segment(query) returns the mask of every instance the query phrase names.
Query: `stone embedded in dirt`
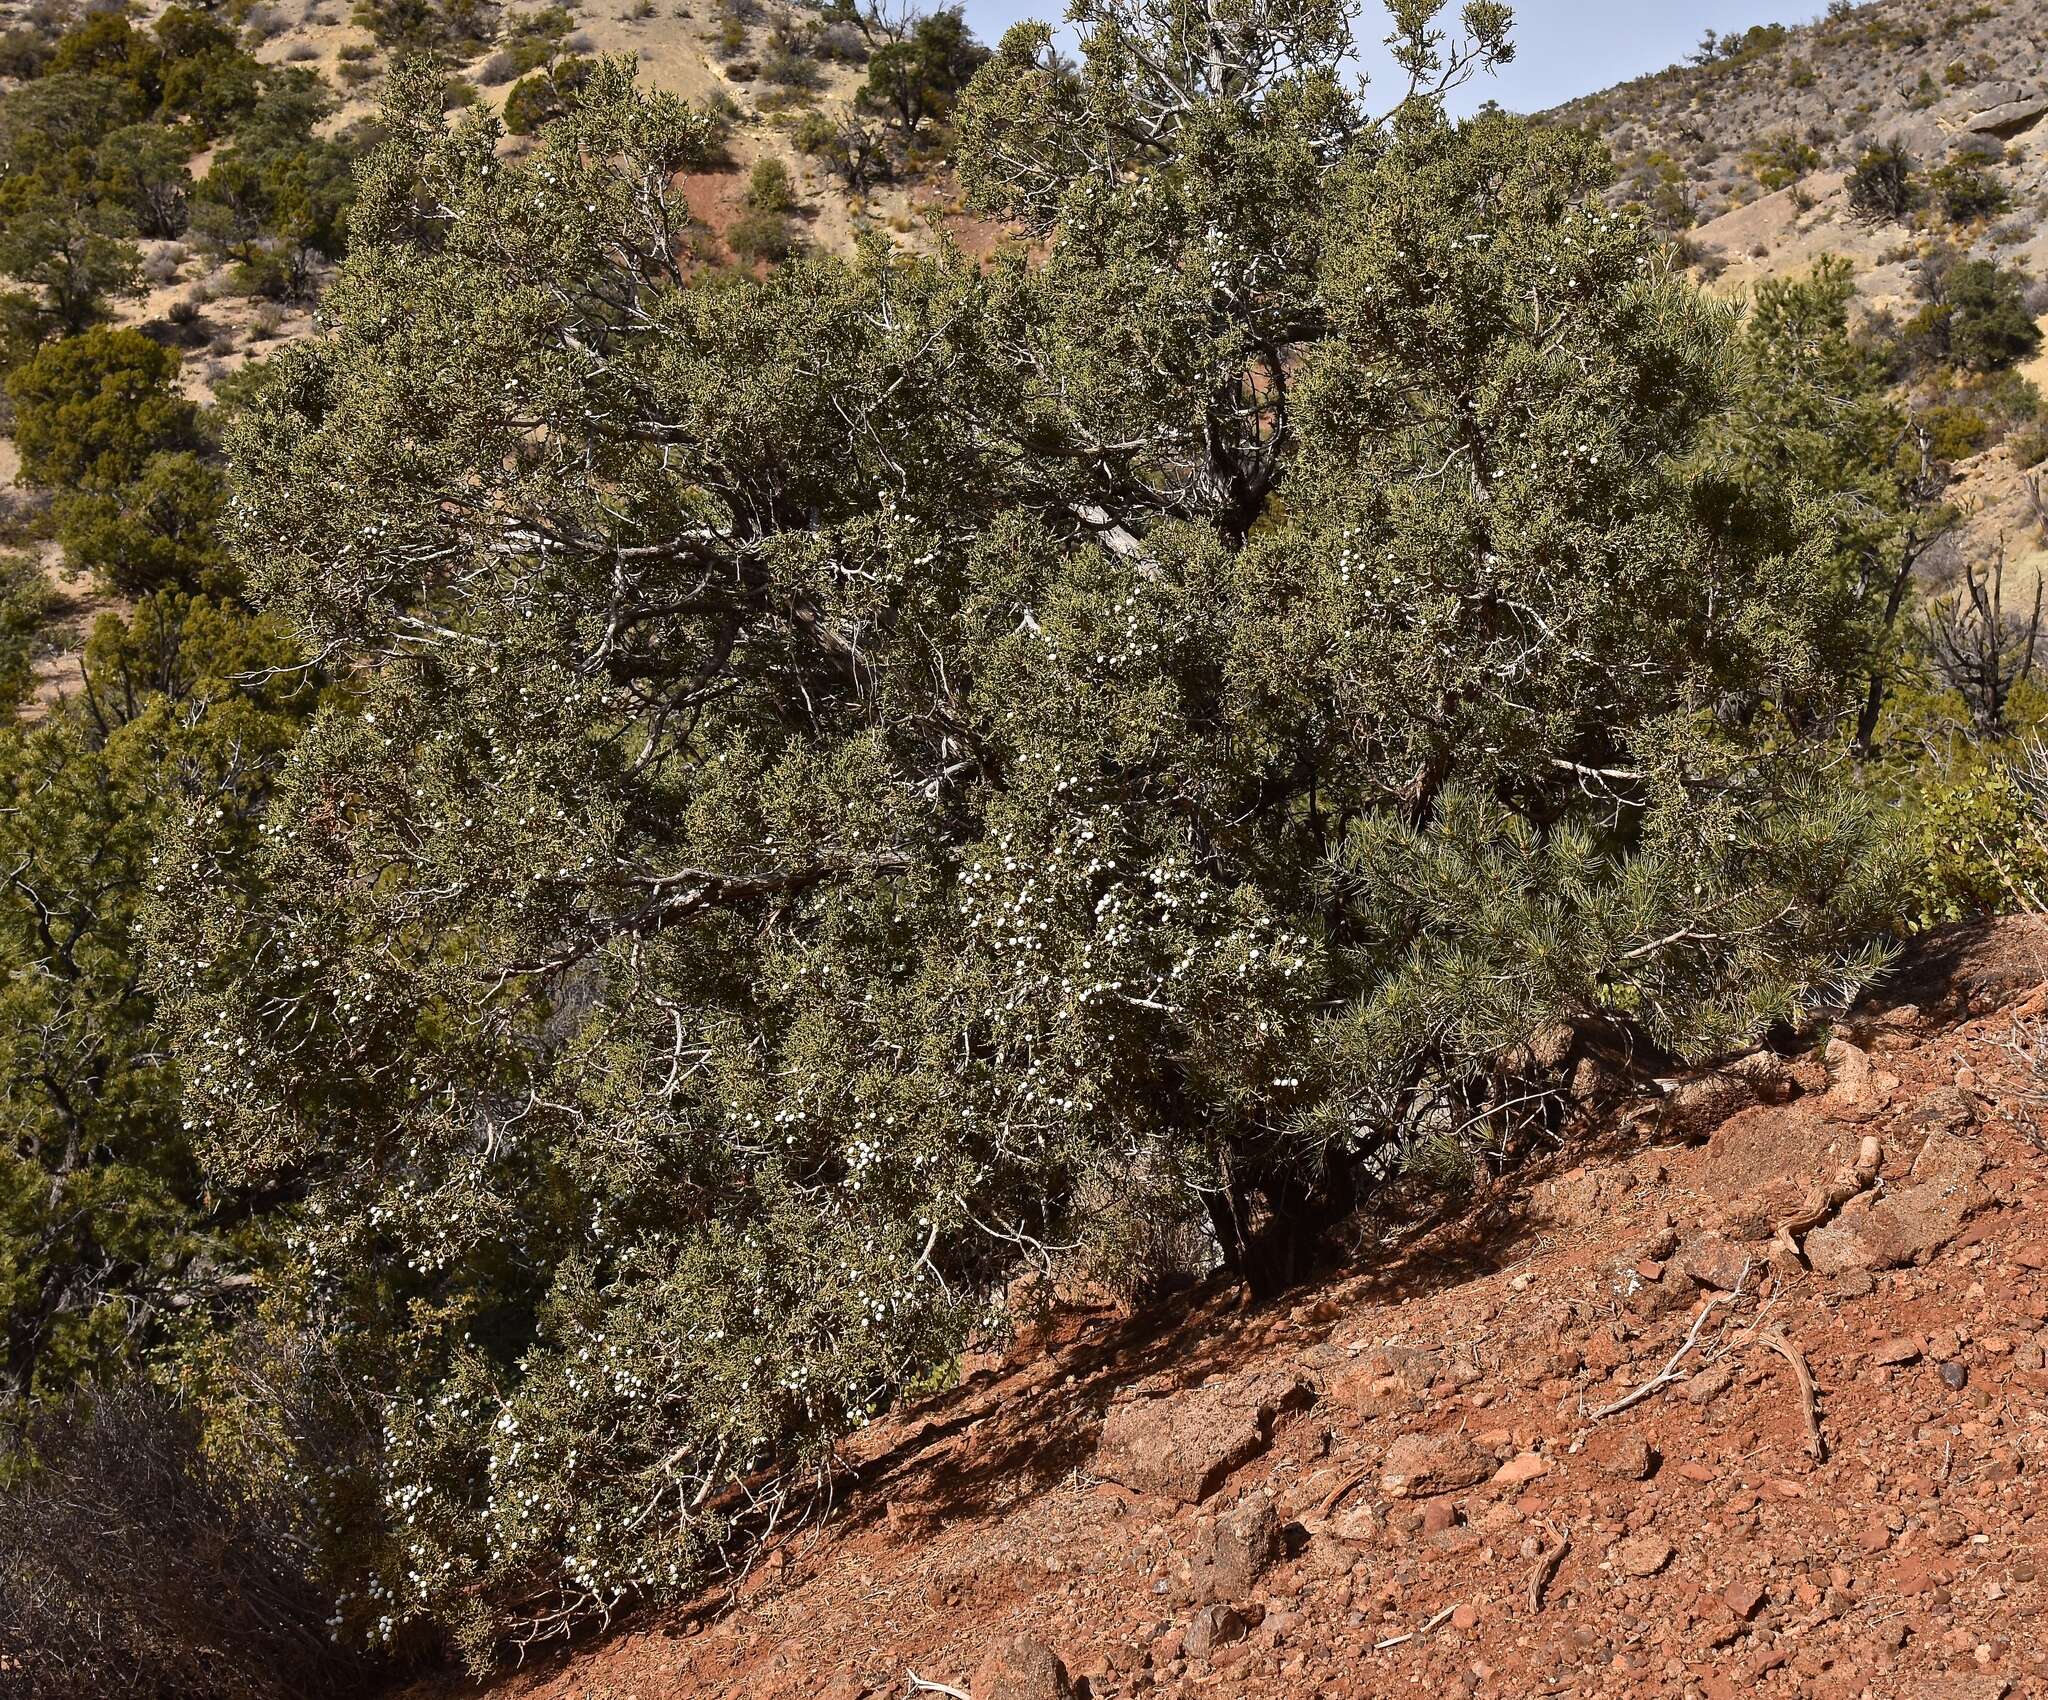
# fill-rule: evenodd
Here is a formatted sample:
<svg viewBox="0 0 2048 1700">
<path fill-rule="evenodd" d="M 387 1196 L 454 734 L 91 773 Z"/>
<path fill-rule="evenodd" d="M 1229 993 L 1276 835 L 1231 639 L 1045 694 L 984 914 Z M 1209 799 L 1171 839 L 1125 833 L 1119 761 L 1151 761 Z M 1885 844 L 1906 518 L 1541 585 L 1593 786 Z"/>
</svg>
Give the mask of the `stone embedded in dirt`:
<svg viewBox="0 0 2048 1700">
<path fill-rule="evenodd" d="M 2013 1254 L 2013 1261 L 2021 1268 L 2032 1271 L 2048 1270 L 2048 1242 L 2033 1242 L 2017 1248 Z"/>
<path fill-rule="evenodd" d="M 975 1700 L 1074 1700 L 1075 1688 L 1064 1664 L 1043 1641 L 1028 1633 L 1011 1636 L 990 1649 L 974 1675 L 970 1689 Z"/>
<path fill-rule="evenodd" d="M 1704 1140 L 1722 1123 L 1759 1100 L 1754 1083 L 1738 1074 L 1715 1072 L 1684 1079 L 1669 1088 L 1660 1107 L 1659 1124 L 1667 1132 L 1692 1141 Z"/>
<path fill-rule="evenodd" d="M 1382 1490 L 1394 1497 L 1426 1497 L 1476 1485 L 1493 1473 L 1492 1461 L 1461 1434 L 1428 1435 L 1410 1434 L 1399 1437 L 1388 1450 L 1380 1479 Z"/>
<path fill-rule="evenodd" d="M 1105 1421 L 1094 1463 L 1094 1475 L 1136 1491 L 1195 1504 L 1216 1491 L 1230 1472 L 1267 1450 L 1278 1416 L 1314 1403 L 1314 1387 L 1299 1373 L 1284 1370 L 1243 1375 L 1194 1390 L 1135 1400 L 1113 1409 Z"/>
<path fill-rule="evenodd" d="M 1646 1479 L 1654 1468 L 1655 1454 L 1645 1438 L 1636 1433 L 1612 1433 L 1595 1437 L 1588 1445 L 1588 1452 L 1595 1464 L 1606 1473 L 1621 1480 L 1638 1481 Z"/>
<path fill-rule="evenodd" d="M 1248 1621 L 1238 1610 L 1226 1604 L 1212 1604 L 1196 1612 L 1182 1633 L 1182 1646 L 1188 1658 L 1210 1659 L 1217 1650 L 1244 1639 L 1249 1629 Z M 977 1686 L 974 1700 L 984 1700 Z"/>
<path fill-rule="evenodd" d="M 1809 1233 L 1802 1246 L 1813 1271 L 1829 1277 L 1854 1269 L 1878 1270 L 1898 1267 L 1933 1254 L 1954 1239 L 1970 1216 L 1986 1203 L 1986 1195 L 1973 1178 L 1961 1178 L 1966 1165 L 1950 1151 L 1940 1151 L 1933 1162 L 1941 1177 L 1905 1187 L 1874 1204 L 1866 1200 L 1853 1201 L 1835 1220 Z M 1965 1142 L 1934 1136 L 1948 1147 L 1960 1146 Z"/>
<path fill-rule="evenodd" d="M 1722 1599 L 1738 1620 L 1746 1622 L 1754 1617 L 1760 1609 L 1767 1596 L 1764 1588 L 1752 1582 L 1740 1581 L 1730 1585 L 1722 1594 Z"/>
<path fill-rule="evenodd" d="M 1939 1373 L 1942 1380 L 1951 1390 L 1960 1391 L 1966 1387 L 1969 1378 L 1967 1367 L 1959 1361 L 1952 1360 L 1941 1364 Z"/>
<path fill-rule="evenodd" d="M 1940 1133 L 1955 1135 L 1972 1126 L 1977 1116 L 1976 1104 L 1967 1093 L 1954 1085 L 1934 1089 L 1918 1100 L 1902 1119 L 1906 1128 L 1922 1134 Z"/>
<path fill-rule="evenodd" d="M 1422 1532 L 1426 1536 L 1443 1534 L 1456 1527 L 1458 1522 L 1458 1512 L 1456 1506 L 1446 1499 L 1438 1498 L 1431 1501 L 1424 1509 L 1422 1521 Z"/>
<path fill-rule="evenodd" d="M 1519 1487 L 1539 1478 L 1548 1472 L 1548 1462 L 1539 1454 L 1532 1451 L 1522 1453 L 1501 1466 L 1490 1478 L 1491 1485 L 1498 1487 Z"/>
<path fill-rule="evenodd" d="M 1983 1169 L 1984 1155 L 1980 1143 L 1951 1133 L 1936 1131 L 1926 1137 L 1907 1177 L 1910 1182 L 1917 1184 L 1935 1182 L 1958 1188 L 1976 1181 Z"/>
<path fill-rule="evenodd" d="M 1911 1364 L 1921 1356 L 1922 1347 L 1918 1339 L 1908 1336 L 1901 1336 L 1881 1342 L 1871 1353 L 1871 1360 L 1874 1364 L 1892 1366 Z"/>
<path fill-rule="evenodd" d="M 1686 1379 L 1683 1390 L 1687 1402 L 1702 1406 L 1710 1402 L 1728 1389 L 1733 1379 L 1732 1369 L 1725 1363 L 1717 1363 Z"/>
<path fill-rule="evenodd" d="M 1461 1604 L 1454 1608 L 1450 1620 L 1452 1627 L 1462 1632 L 1469 1632 L 1478 1626 L 1480 1619 L 1478 1610 L 1468 1603 Z"/>
<path fill-rule="evenodd" d="M 2012 1682 L 2002 1677 L 1986 1674 L 1951 1674 L 1925 1676 L 1917 1681 L 1914 1692 L 1917 1700 L 2006 1700 L 2012 1691 Z"/>
<path fill-rule="evenodd" d="M 1443 1364 L 1442 1354 L 1431 1350 L 1399 1344 L 1389 1344 L 1374 1355 L 1384 1366 L 1384 1372 L 1397 1378 L 1413 1391 L 1427 1391 L 1442 1370 Z"/>
<path fill-rule="evenodd" d="M 1675 1260 L 1680 1271 L 1697 1284 L 1716 1291 L 1734 1291 L 1752 1261 L 1741 1247 L 1720 1235 L 1706 1234 L 1680 1248 Z"/>
<path fill-rule="evenodd" d="M 1281 1540 L 1279 1517 L 1271 1500 L 1257 1491 L 1247 1494 L 1200 1537 L 1192 1570 L 1193 1597 L 1202 1601 L 1230 1601 L 1248 1598 L 1256 1581 L 1279 1556 Z"/>
<path fill-rule="evenodd" d="M 1853 1122 L 1866 1121 L 1883 1111 L 1897 1085 L 1896 1079 L 1875 1069 L 1866 1051 L 1836 1036 L 1826 1046 L 1825 1058 L 1830 1082 L 1826 1095 L 1827 1112 L 1839 1119 Z"/>
<path fill-rule="evenodd" d="M 1669 1541 L 1660 1536 L 1645 1533 L 1620 1541 L 1610 1553 L 1617 1570 L 1633 1578 L 1647 1578 L 1659 1572 L 1672 1558 L 1674 1549 Z"/>
</svg>

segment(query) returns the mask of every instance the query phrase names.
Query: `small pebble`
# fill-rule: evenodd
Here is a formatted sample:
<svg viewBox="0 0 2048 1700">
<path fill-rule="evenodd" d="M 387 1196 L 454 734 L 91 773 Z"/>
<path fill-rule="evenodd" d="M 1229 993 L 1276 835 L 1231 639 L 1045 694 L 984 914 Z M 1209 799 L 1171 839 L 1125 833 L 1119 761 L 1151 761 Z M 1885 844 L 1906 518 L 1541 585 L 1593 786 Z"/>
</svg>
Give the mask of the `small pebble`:
<svg viewBox="0 0 2048 1700">
<path fill-rule="evenodd" d="M 1959 1361 L 1951 1360 L 1942 1364 L 1939 1372 L 1942 1380 L 1951 1390 L 1961 1391 L 1967 1385 L 1968 1373 L 1966 1366 Z"/>
</svg>

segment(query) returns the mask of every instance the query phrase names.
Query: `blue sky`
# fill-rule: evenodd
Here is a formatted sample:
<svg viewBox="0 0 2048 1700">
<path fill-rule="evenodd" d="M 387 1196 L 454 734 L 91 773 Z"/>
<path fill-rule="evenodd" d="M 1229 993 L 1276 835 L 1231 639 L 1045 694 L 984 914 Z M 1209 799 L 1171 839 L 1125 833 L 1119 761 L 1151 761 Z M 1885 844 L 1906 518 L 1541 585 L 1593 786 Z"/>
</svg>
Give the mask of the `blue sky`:
<svg viewBox="0 0 2048 1700">
<path fill-rule="evenodd" d="M 1548 0 L 1515 0 L 1517 61 L 1496 76 L 1471 85 L 1458 104 L 1466 110 L 1489 96 L 1514 110 L 1535 111 L 1673 63 L 1694 49 L 1706 28 L 1724 32 L 1767 21 L 1808 22 L 1821 8 L 1821 0 L 1804 0 L 1803 6 L 1755 0 Z M 992 43 L 1009 24 L 1025 17 L 1060 17 L 1065 0 L 1035 4 L 1030 0 L 966 0 L 966 14 L 979 36 Z M 1384 13 L 1369 0 L 1362 25 L 1367 69 L 1377 72 L 1387 62 L 1378 47 Z"/>
</svg>

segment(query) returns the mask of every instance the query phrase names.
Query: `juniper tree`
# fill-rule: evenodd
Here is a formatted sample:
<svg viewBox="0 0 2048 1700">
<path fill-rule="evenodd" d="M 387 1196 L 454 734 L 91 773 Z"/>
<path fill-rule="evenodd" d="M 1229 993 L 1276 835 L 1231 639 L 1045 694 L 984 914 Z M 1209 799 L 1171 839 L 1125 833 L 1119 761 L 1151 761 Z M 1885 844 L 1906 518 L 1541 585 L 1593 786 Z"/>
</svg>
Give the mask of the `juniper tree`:
<svg viewBox="0 0 2048 1700">
<path fill-rule="evenodd" d="M 704 159 L 704 121 L 609 62 L 527 161 L 503 161 L 488 113 L 445 119 L 431 78 L 404 82 L 363 180 L 325 337 L 287 354 L 235 437 L 234 525 L 254 593 L 353 684 L 286 761 L 259 847 L 219 846 L 201 819 L 166 859 L 157 962 L 205 1161 L 224 1179 L 297 1197 L 314 1315 L 384 1408 L 383 1510 L 349 1614 L 374 1636 L 436 1619 L 479 1652 L 684 1577 L 720 1535 L 748 1472 L 807 1458 L 940 1357 L 997 1281 L 1083 1232 L 1073 1201 L 1103 1183 L 1207 1223 L 1218 1255 L 1266 1289 L 1296 1269 L 1314 1231 L 1424 1139 L 1512 1145 L 1557 1101 L 1528 1040 L 1557 1024 L 1606 1022 L 1659 1054 L 1711 1055 L 1837 992 L 1870 965 L 1878 870 L 1861 817 L 1829 782 L 1833 729 L 1855 686 L 1833 633 L 1856 612 L 1797 480 L 1744 480 L 1719 450 L 1737 320 L 1668 269 L 1650 232 L 1599 202 L 1608 167 L 1591 143 L 1494 114 L 1453 126 L 1441 88 L 1506 49 L 1506 8 L 1472 4 L 1454 41 L 1412 0 L 1393 11 L 1406 87 L 1380 117 L 1339 73 L 1353 18 L 1324 0 L 1100 0 L 1083 8 L 1078 70 L 1020 27 L 962 97 L 963 178 L 1034 242 L 983 267 L 865 249 L 706 285 L 687 271 L 679 173 Z"/>
<path fill-rule="evenodd" d="M 263 1232 L 249 1227 L 243 1195 L 206 1186 L 181 1125 L 178 1079 L 143 983 L 139 915 L 151 882 L 157 827 L 192 804 L 203 808 L 223 846 L 251 831 L 265 771 L 300 719 L 300 675 L 275 676 L 253 689 L 238 680 L 289 658 L 276 628 L 206 600 L 170 595 L 145 599 L 125 618 L 105 616 L 86 646 L 86 691 L 33 727 L 0 727 L 0 1231 L 0 1456 L 25 1397 L 58 1397 L 78 1382 L 135 1358 L 176 1311 L 200 1305 L 249 1277 L 239 1268 Z"/>
<path fill-rule="evenodd" d="M 1885 347 L 1852 337 L 1848 319 L 1856 288 L 1848 261 L 1821 259 L 1809 274 L 1760 283 L 1742 326 L 1733 396 L 1711 449 L 1753 493 L 1767 486 L 1804 487 L 1817 503 L 1807 529 L 1830 544 L 1838 592 L 1847 615 L 1831 635 L 1836 664 L 1862 673 L 1866 681 L 1851 736 L 1854 749 L 1865 757 L 1874 751 L 1888 694 L 1902 667 L 1908 598 L 1927 553 L 1951 534 L 1958 515 L 1944 499 L 1948 479 L 1926 422 L 1911 415 L 1893 394 Z"/>
</svg>

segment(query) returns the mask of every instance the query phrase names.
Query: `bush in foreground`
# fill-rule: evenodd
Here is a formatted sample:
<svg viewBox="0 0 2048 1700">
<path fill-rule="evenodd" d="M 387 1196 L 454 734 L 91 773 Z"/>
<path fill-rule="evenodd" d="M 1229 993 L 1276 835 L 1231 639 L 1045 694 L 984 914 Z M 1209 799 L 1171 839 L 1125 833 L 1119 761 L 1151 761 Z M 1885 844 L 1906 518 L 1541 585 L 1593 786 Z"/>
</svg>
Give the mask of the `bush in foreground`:
<svg viewBox="0 0 2048 1700">
<path fill-rule="evenodd" d="M 488 115 L 443 119 L 437 83 L 415 77 L 363 182 L 327 338 L 287 354 L 234 441 L 238 535 L 255 594 L 360 691 L 327 707 L 285 763 L 258 847 L 224 855 L 202 819 L 165 851 L 154 983 L 171 1014 L 195 1139 L 222 1183 L 291 1196 L 311 1302 L 380 1406 L 369 1580 L 347 1612 L 372 1637 L 434 1622 L 477 1657 L 683 1580 L 843 1431 L 944 1358 L 1009 1273 L 1086 1233 L 1076 1204 L 1136 1173 L 1262 1292 L 1306 1270 L 1328 1226 L 1388 1176 L 1458 1146 L 1512 1153 L 1554 1125 L 1560 1098 L 1526 1041 L 1559 1023 L 1621 1023 L 1649 1055 L 1711 1055 L 1841 994 L 1875 963 L 1886 870 L 1838 774 L 1839 730 L 1870 672 L 1858 595 L 1800 478 L 1743 479 L 1720 445 L 1736 319 L 1668 271 L 1649 232 L 1602 207 L 1599 151 L 1496 114 L 1453 127 L 1431 91 L 1505 50 L 1505 8 L 1471 4 L 1457 60 L 1412 6 L 1398 14 L 1411 95 L 1389 124 L 1367 123 L 1336 74 L 1352 20 L 1302 0 L 1217 43 L 1184 12 L 1104 2 L 1079 17 L 1096 48 L 1076 74 L 1035 25 L 1013 31 L 957 109 L 969 194 L 1041 241 L 984 269 L 882 251 L 699 284 L 683 271 L 678 171 L 705 157 L 705 121 L 605 63 L 526 163 L 501 162 Z M 1121 113 L 1178 114 L 1131 155 Z"/>
</svg>

